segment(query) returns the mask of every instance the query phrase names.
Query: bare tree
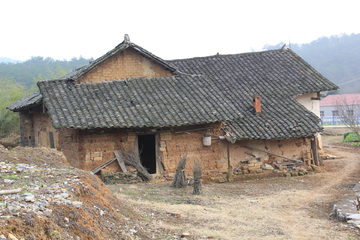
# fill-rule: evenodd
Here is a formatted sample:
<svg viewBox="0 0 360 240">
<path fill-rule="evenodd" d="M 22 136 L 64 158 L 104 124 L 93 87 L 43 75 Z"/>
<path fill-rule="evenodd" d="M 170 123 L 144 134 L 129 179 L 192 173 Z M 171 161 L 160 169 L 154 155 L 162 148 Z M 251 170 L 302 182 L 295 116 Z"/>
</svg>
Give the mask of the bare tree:
<svg viewBox="0 0 360 240">
<path fill-rule="evenodd" d="M 360 134 L 360 96 L 349 99 L 344 96 L 343 96 L 336 101 L 336 110 L 338 115 L 342 120 L 346 126 L 351 130 L 349 131 L 355 132 L 358 136 L 359 138 Z"/>
</svg>

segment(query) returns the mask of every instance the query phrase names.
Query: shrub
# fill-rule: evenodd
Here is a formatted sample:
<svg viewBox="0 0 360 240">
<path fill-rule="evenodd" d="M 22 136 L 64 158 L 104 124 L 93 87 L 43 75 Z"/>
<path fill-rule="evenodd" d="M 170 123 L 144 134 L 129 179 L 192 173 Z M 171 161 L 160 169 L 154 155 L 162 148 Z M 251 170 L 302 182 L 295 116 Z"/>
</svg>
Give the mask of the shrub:
<svg viewBox="0 0 360 240">
<path fill-rule="evenodd" d="M 356 132 L 347 132 L 349 133 L 345 133 L 344 136 L 344 142 L 359 142 L 359 138 Z"/>
</svg>

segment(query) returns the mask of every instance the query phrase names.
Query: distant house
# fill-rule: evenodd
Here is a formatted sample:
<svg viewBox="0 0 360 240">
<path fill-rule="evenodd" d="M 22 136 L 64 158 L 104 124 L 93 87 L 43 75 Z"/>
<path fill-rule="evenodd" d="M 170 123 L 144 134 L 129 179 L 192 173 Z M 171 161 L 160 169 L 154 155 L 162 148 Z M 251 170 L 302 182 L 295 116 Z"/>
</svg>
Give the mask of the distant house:
<svg viewBox="0 0 360 240">
<path fill-rule="evenodd" d="M 347 94 L 329 95 L 320 101 L 320 114 L 323 124 L 339 124 L 344 123 L 344 117 L 350 117 L 359 118 L 360 122 L 360 93 L 355 93 L 353 94 Z"/>
<path fill-rule="evenodd" d="M 129 148 L 139 152 L 143 164 L 152 174 L 175 173 L 177 161 L 187 152 L 189 159 L 186 171 L 191 173 L 193 161 L 200 160 L 203 166 L 205 177 L 211 178 L 227 171 L 229 166 L 234 169 L 242 164 L 244 160 L 259 159 L 261 164 L 284 161 L 282 157 L 301 159 L 301 152 L 313 149 L 317 152 L 316 139 L 317 133 L 323 130 L 319 116 L 319 100 L 320 92 L 339 88 L 324 77 L 291 50 L 284 47 L 278 50 L 228 55 L 222 55 L 165 61 L 130 41 L 126 34 L 124 41 L 101 57 L 59 79 L 38 82 L 40 91 L 26 97 L 8 107 L 11 111 L 19 112 L 20 120 L 21 144 L 25 146 L 42 146 L 56 148 L 64 153 L 71 165 L 86 170 L 90 170 L 114 157 L 114 151 L 123 148 Z M 118 165 L 114 163 L 108 167 L 113 171 L 119 171 Z"/>
</svg>

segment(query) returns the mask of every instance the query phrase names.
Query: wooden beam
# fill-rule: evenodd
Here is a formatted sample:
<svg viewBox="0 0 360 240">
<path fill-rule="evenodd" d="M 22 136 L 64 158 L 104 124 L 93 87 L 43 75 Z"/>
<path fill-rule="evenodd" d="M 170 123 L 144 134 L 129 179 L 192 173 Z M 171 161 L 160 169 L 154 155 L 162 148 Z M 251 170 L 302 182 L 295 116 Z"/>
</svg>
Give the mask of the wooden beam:
<svg viewBox="0 0 360 240">
<path fill-rule="evenodd" d="M 207 128 L 202 128 L 194 129 L 179 131 L 175 132 L 175 134 L 183 133 L 186 132 L 184 133 L 194 131 L 208 130 L 213 128 L 211 127 Z"/>
<path fill-rule="evenodd" d="M 122 157 L 121 156 L 120 152 L 117 150 L 118 151 L 114 151 L 115 156 L 116 156 L 117 161 L 122 171 L 122 172 L 126 173 L 127 171 L 127 169 L 126 169 L 124 161 Z"/>
<path fill-rule="evenodd" d="M 112 159 L 100 165 L 91 171 L 91 172 L 95 174 L 96 173 L 107 166 L 111 163 L 115 161 L 117 159 L 115 158 Z"/>
</svg>

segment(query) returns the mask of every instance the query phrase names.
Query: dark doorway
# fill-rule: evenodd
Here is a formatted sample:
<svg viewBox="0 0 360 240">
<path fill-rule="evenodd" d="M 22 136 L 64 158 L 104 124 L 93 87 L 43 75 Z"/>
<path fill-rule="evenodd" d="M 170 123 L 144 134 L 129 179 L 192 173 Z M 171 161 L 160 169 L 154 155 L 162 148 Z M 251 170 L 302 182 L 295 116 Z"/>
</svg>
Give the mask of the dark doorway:
<svg viewBox="0 0 360 240">
<path fill-rule="evenodd" d="M 155 134 L 151 134 L 153 135 L 138 135 L 138 147 L 140 154 L 140 159 L 143 166 L 147 169 L 150 174 L 155 174 L 156 172 L 156 160 L 155 139 Z"/>
</svg>

